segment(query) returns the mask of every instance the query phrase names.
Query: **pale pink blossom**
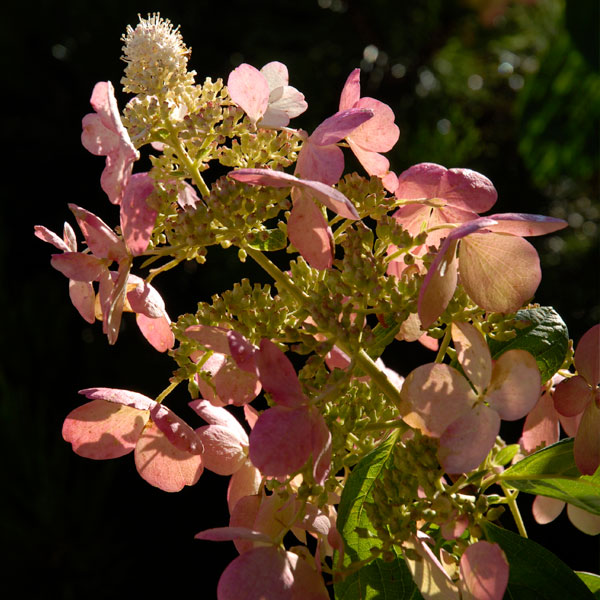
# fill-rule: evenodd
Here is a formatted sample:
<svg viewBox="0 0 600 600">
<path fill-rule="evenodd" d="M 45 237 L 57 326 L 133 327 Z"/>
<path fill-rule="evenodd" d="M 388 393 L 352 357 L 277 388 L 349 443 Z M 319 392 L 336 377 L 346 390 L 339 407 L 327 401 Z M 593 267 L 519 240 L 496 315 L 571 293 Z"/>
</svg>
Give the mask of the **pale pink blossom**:
<svg viewBox="0 0 600 600">
<path fill-rule="evenodd" d="M 481 463 L 493 446 L 499 431 L 501 419 L 512 421 L 523 417 L 535 406 L 540 394 L 540 376 L 535 359 L 528 352 L 521 350 L 510 350 L 504 353 L 493 363 L 489 349 L 482 335 L 469 323 L 452 323 L 452 337 L 457 353 L 457 358 L 468 380 L 453 367 L 440 363 L 430 363 L 417 368 L 408 375 L 401 390 L 401 413 L 406 422 L 431 437 L 439 438 L 438 460 L 447 473 L 459 473 L 471 471 Z"/>
<path fill-rule="evenodd" d="M 288 70 L 284 64 L 274 61 L 264 66 L 260 71 L 248 64 L 244 63 L 239 66 L 230 73 L 227 84 L 229 94 L 232 100 L 245 111 L 251 121 L 260 127 L 269 128 L 279 128 L 286 127 L 291 119 L 303 113 L 307 108 L 307 104 L 302 93 L 288 85 Z"/>
<path fill-rule="evenodd" d="M 192 428 L 165 406 L 141 394 L 125 390 L 106 388 L 91 388 L 79 391 L 91 401 L 71 411 L 63 424 L 63 438 L 72 445 L 74 452 L 81 456 L 98 460 L 116 458 L 134 451 L 136 468 L 143 479 L 152 485 L 168 492 L 180 491 L 185 485 L 196 484 L 203 470 L 202 457 L 202 443 Z"/>
<path fill-rule="evenodd" d="M 106 156 L 106 165 L 101 177 L 101 186 L 113 204 L 120 204 L 133 168 L 133 163 L 139 158 L 139 154 L 133 145 L 127 131 L 122 123 L 111 82 L 100 82 L 95 85 L 90 102 L 95 112 L 87 115 L 83 118 L 82 125 L 83 129 L 81 139 L 84 146 L 87 150 L 96 155 Z"/>
</svg>

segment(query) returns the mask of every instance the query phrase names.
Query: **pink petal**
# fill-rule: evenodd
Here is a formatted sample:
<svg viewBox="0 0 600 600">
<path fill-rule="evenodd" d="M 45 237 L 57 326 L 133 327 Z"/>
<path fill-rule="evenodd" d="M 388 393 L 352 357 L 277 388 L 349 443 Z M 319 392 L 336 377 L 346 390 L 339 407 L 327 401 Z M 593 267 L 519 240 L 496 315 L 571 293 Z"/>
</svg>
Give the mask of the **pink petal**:
<svg viewBox="0 0 600 600">
<path fill-rule="evenodd" d="M 164 433 L 159 429 L 155 423 L 150 422 L 143 432 L 135 448 L 135 464 L 140 476 L 150 484 L 167 492 L 177 492 L 187 485 L 194 485 L 199 479 L 203 471 L 202 458 L 201 454 L 193 454 L 177 448 L 169 441 Z"/>
<path fill-rule="evenodd" d="M 101 399 L 95 399 L 70 412 L 63 424 L 62 433 L 64 440 L 71 443 L 75 453 L 84 457 L 99 460 L 115 458 L 125 455 L 133 450 L 149 417 L 149 413 L 129 406 L 112 404 Z"/>
<path fill-rule="evenodd" d="M 56 234 L 45 227 L 37 225 L 38 226 L 34 226 L 34 235 L 43 241 L 51 244 L 55 246 L 56 248 L 65 252 L 75 251 L 76 249 L 71 247 L 61 238 Z"/>
<path fill-rule="evenodd" d="M 594 326 L 583 335 L 577 345 L 574 357 L 574 362 L 578 372 L 590 385 L 594 387 L 600 384 L 600 324 Z"/>
<path fill-rule="evenodd" d="M 102 274 L 106 269 L 106 265 L 100 260 L 92 255 L 75 252 L 66 252 L 62 254 L 55 254 L 51 256 L 51 265 L 64 275 L 70 279 L 81 282 L 89 282 L 99 280 Z"/>
<path fill-rule="evenodd" d="M 489 218 L 496 220 L 497 224 L 489 227 L 490 230 L 499 233 L 506 233 L 518 236 L 535 236 L 547 234 L 567 227 L 568 223 L 564 220 L 545 216 L 520 213 L 498 213 L 500 214 L 489 215 Z"/>
<path fill-rule="evenodd" d="M 244 63 L 231 72 L 228 79 L 227 86 L 231 99 L 244 110 L 252 122 L 255 123 L 263 116 L 267 108 L 269 97 L 269 86 L 267 80 L 264 75 L 253 66 Z"/>
<path fill-rule="evenodd" d="M 122 232 L 128 249 L 135 257 L 142 254 L 147 250 L 156 219 L 157 212 L 148 206 L 147 199 L 154 190 L 154 183 L 147 173 L 133 174 L 129 179 L 122 198 L 120 215 Z"/>
<path fill-rule="evenodd" d="M 89 323 L 95 323 L 95 294 L 93 286 L 90 282 L 70 280 L 69 283 L 69 295 L 72 302 L 82 317 Z"/>
<path fill-rule="evenodd" d="M 313 463 L 313 476 L 317 485 L 323 485 L 329 474 L 332 454 L 332 437 L 323 417 L 319 411 L 313 407 L 310 411 L 310 417 L 312 421 L 311 440 Z"/>
<path fill-rule="evenodd" d="M 568 417 L 572 417 L 578 415 L 583 412 L 588 404 L 594 400 L 594 393 L 585 379 L 581 376 L 577 375 L 564 380 L 557 385 L 554 391 L 553 396 L 554 405 L 558 414 Z"/>
<path fill-rule="evenodd" d="M 397 177 L 395 173 L 390 171 L 382 177 L 382 181 L 383 185 L 388 192 L 393 193 L 395 192 L 398 186 L 398 181 Z"/>
<path fill-rule="evenodd" d="M 165 352 L 173 347 L 175 343 L 175 338 L 171 326 L 171 322 L 166 314 L 158 318 L 151 318 L 142 313 L 136 314 L 136 321 L 139 328 L 146 340 L 159 352 Z"/>
<path fill-rule="evenodd" d="M 441 179 L 438 192 L 440 197 L 445 199 L 450 205 L 477 213 L 481 213 L 490 209 L 495 203 L 497 199 L 497 193 L 491 181 L 483 175 L 469 169 L 450 169 L 445 173 Z"/>
<path fill-rule="evenodd" d="M 120 151 L 109 154 L 106 158 L 106 166 L 102 173 L 100 181 L 101 187 L 113 204 L 120 204 L 128 181 L 133 169 L 133 163 L 138 157 L 137 153 L 134 155 Z"/>
<path fill-rule="evenodd" d="M 596 535 L 600 534 L 600 516 L 589 512 L 570 504 L 567 504 L 567 512 L 569 519 L 574 526 L 584 533 L 591 535 Z"/>
<path fill-rule="evenodd" d="M 457 246 L 453 244 L 445 248 L 445 253 L 440 250 L 430 267 L 419 292 L 418 313 L 423 329 L 429 328 L 442 313 L 453 296 L 456 288 L 458 278 L 457 274 L 458 262 L 455 255 Z"/>
<path fill-rule="evenodd" d="M 98 82 L 94 88 L 90 99 L 90 103 L 106 128 L 120 135 L 125 135 L 126 131 L 122 124 L 118 107 L 116 101 L 113 84 L 109 81 L 107 82 Z"/>
<path fill-rule="evenodd" d="M 207 348 L 221 354 L 230 354 L 229 343 L 227 335 L 229 330 L 221 327 L 201 325 L 193 325 L 186 328 L 185 333 L 188 337 L 197 341 Z"/>
<path fill-rule="evenodd" d="M 492 373 L 492 360 L 488 345 L 482 335 L 474 326 L 468 323 L 460 322 L 454 322 L 451 327 L 452 337 L 457 353 L 457 357 L 458 361 L 473 385 L 479 392 L 483 392 L 488 386 L 490 382 Z"/>
<path fill-rule="evenodd" d="M 462 283 L 472 300 L 481 307 L 489 311 L 506 313 L 516 311 L 534 296 L 541 279 L 541 273 L 538 254 L 534 247 L 523 238 L 493 233 L 473 233 L 461 241 L 459 253 L 459 269 Z"/>
<path fill-rule="evenodd" d="M 98 258 L 108 258 L 115 261 L 119 261 L 127 255 L 127 252 L 123 242 L 102 220 L 92 213 L 74 204 L 69 204 L 69 207 L 75 216 L 78 224 L 84 236 L 86 242 L 93 255 Z"/>
<path fill-rule="evenodd" d="M 258 547 L 242 554 L 229 564 L 220 578 L 217 590 L 217 600 L 252 600 L 273 598 L 279 600 L 328 600 L 329 596 L 321 577 L 307 562 L 296 554 L 271 547 Z"/>
<path fill-rule="evenodd" d="M 395 117 L 394 113 L 388 105 L 372 98 L 366 97 L 362 97 L 355 106 L 355 108 L 367 109 L 372 111 L 373 117 L 358 128 L 351 132 L 350 136 L 353 142 L 365 150 L 375 152 L 386 152 L 392 149 L 398 140 L 400 135 L 400 129 L 394 124 Z"/>
<path fill-rule="evenodd" d="M 485 398 L 491 408 L 497 411 L 501 419 L 512 421 L 524 417 L 536 404 L 540 396 L 541 382 L 540 373 L 535 360 L 531 354 L 523 350 L 509 350 L 501 355 L 496 361 L 493 368 L 491 382 L 487 392 Z"/>
<path fill-rule="evenodd" d="M 294 200 L 292 210 L 288 219 L 287 228 L 289 240 L 297 249 L 311 267 L 322 270 L 330 268 L 333 263 L 333 234 L 321 210 L 314 202 L 308 194 L 299 190 L 293 196 Z"/>
<path fill-rule="evenodd" d="M 150 410 L 156 404 L 154 400 L 142 394 L 127 390 L 109 388 L 97 387 L 80 390 L 79 393 L 92 400 L 101 400 L 126 406 L 142 411 Z"/>
<path fill-rule="evenodd" d="M 151 318 L 157 318 L 165 316 L 165 303 L 158 291 L 153 286 L 137 276 L 129 274 L 127 285 L 127 300 L 132 311 L 136 313 L 141 313 Z"/>
<path fill-rule="evenodd" d="M 455 369 L 446 364 L 436 363 L 430 363 L 416 368 L 407 377 L 401 389 L 401 404 L 399 408 L 405 422 L 414 427 L 419 429 L 426 435 L 437 437 L 441 436 L 445 429 L 455 420 L 457 416 L 470 409 L 476 398 L 467 380 Z"/>
<path fill-rule="evenodd" d="M 289 74 L 286 65 L 277 61 L 272 61 L 263 66 L 260 70 L 260 73 L 264 76 L 268 83 L 270 90 L 274 90 L 280 87 L 287 86 L 289 82 Z"/>
<path fill-rule="evenodd" d="M 557 499 L 538 495 L 535 498 L 532 505 L 532 513 L 534 518 L 537 523 L 543 525 L 552 522 L 557 518 L 564 508 L 565 502 Z"/>
<path fill-rule="evenodd" d="M 283 352 L 270 340 L 263 338 L 260 344 L 260 350 L 256 359 L 260 380 L 265 391 L 269 393 L 277 404 L 293 408 L 299 407 L 307 403 L 293 365 Z"/>
<path fill-rule="evenodd" d="M 153 422 L 156 426 L 166 437 L 171 444 L 177 449 L 190 454 L 201 454 L 203 449 L 195 430 L 190 427 L 187 423 L 166 406 L 158 403 L 154 403 L 150 410 L 150 415 Z"/>
<path fill-rule="evenodd" d="M 478 467 L 493 447 L 500 428 L 500 418 L 497 412 L 481 403 L 473 408 L 464 412 L 446 428 L 440 439 L 440 446 L 438 452 L 440 463 L 446 472 L 451 474 L 466 473 Z"/>
<path fill-rule="evenodd" d="M 339 142 L 348 136 L 363 124 L 374 116 L 374 112 L 369 108 L 351 108 L 337 113 L 323 121 L 313 132 L 310 137 L 311 143 L 320 146 L 325 146 Z"/>
<path fill-rule="evenodd" d="M 254 346 L 240 334 L 234 331 L 228 331 L 227 336 L 231 355 L 239 368 L 250 373 L 257 374 L 256 359 L 256 354 L 258 349 Z"/>
<path fill-rule="evenodd" d="M 544 393 L 539 399 L 534 408 L 530 411 L 525 420 L 521 441 L 522 448 L 525 452 L 530 453 L 542 447 L 551 445 L 559 440 L 559 424 L 558 415 L 554 407 L 552 396 L 548 393 Z"/>
<path fill-rule="evenodd" d="M 342 150 L 337 145 L 319 146 L 313 144 L 309 138 L 303 144 L 298 156 L 295 173 L 304 179 L 319 181 L 328 185 L 334 185 L 339 181 L 343 173 L 344 167 L 344 156 Z"/>
<path fill-rule="evenodd" d="M 98 156 L 105 156 L 118 150 L 120 142 L 119 136 L 113 131 L 107 128 L 97 114 L 91 113 L 84 116 L 82 120 L 82 128 L 81 141 L 83 146 L 91 153 Z"/>
<path fill-rule="evenodd" d="M 506 557 L 498 545 L 484 541 L 479 541 L 467 548 L 461 557 L 460 564 L 461 587 L 463 591 L 463 600 L 502 600 L 508 583 L 509 573 L 509 567 Z"/>
<path fill-rule="evenodd" d="M 254 524 L 264 496 L 254 493 L 244 497 L 240 498 L 238 502 L 232 506 L 230 504 L 230 514 L 229 527 L 242 527 L 255 532 Z M 237 551 L 241 554 L 255 547 L 254 541 L 243 537 L 239 537 L 233 540 Z M 260 532 L 264 535 L 266 533 Z"/>
<path fill-rule="evenodd" d="M 351 72 L 346 81 L 340 96 L 339 109 L 341 111 L 352 108 L 360 100 L 360 69 L 356 68 Z"/>
<path fill-rule="evenodd" d="M 109 285 L 108 280 L 109 276 L 112 284 L 112 277 L 110 273 L 104 272 L 100 280 L 100 292 L 103 320 L 103 331 L 108 337 L 109 344 L 114 344 L 118 336 L 127 289 L 126 285 L 128 280 L 131 261 L 123 261 L 119 266 L 117 278 L 113 285 Z"/>
<path fill-rule="evenodd" d="M 262 476 L 257 468 L 247 459 L 232 475 L 228 486 L 227 495 L 227 500 L 230 514 L 244 497 L 258 493 L 262 480 Z"/>
<path fill-rule="evenodd" d="M 574 444 L 574 455 L 575 463 L 583 475 L 593 475 L 600 465 L 600 390 L 597 390 L 595 401 L 590 402 L 586 408 L 581 419 Z"/>
<path fill-rule="evenodd" d="M 244 527 L 220 527 L 206 530 L 200 532 L 194 536 L 197 539 L 216 541 L 231 541 L 240 539 L 255 542 L 271 543 L 271 539 L 263 533 L 251 530 Z"/>
<path fill-rule="evenodd" d="M 349 138 L 348 142 L 351 149 L 367 173 L 372 176 L 383 177 L 389 172 L 389 160 L 381 154 L 368 150 L 366 150 L 354 142 L 354 140 Z"/>
<path fill-rule="evenodd" d="M 203 457 L 204 467 L 220 475 L 230 475 L 237 471 L 246 460 L 246 456 L 242 442 L 236 434 L 227 428 L 217 425 L 210 425 L 197 428 L 196 433 L 204 448 Z M 246 436 L 246 446 L 248 444 Z"/>
<path fill-rule="evenodd" d="M 439 198 L 439 184 L 447 169 L 440 165 L 433 163 L 419 163 L 402 172 L 398 177 L 398 186 L 395 194 L 396 198 L 409 200 Z"/>
<path fill-rule="evenodd" d="M 229 430 L 234 437 L 238 440 L 238 444 L 244 446 L 248 446 L 248 437 L 244 429 L 233 415 L 227 410 L 221 407 L 215 406 L 205 399 L 198 399 L 187 403 L 203 420 L 210 424 Z"/>
<path fill-rule="evenodd" d="M 276 477 L 288 475 L 298 470 L 306 463 L 312 452 L 311 435 L 313 424 L 308 411 L 305 407 L 301 407 L 292 409 L 285 406 L 275 406 L 262 413 L 249 436 L 250 446 L 250 459 L 263 475 Z"/>
</svg>

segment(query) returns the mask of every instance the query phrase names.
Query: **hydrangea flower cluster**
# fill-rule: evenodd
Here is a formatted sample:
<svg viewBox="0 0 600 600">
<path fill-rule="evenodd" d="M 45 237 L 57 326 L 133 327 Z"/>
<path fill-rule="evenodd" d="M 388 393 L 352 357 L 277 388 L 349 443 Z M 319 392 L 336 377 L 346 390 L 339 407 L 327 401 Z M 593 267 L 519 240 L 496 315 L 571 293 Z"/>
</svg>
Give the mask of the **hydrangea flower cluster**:
<svg viewBox="0 0 600 600">
<path fill-rule="evenodd" d="M 230 522 L 195 535 L 200 540 L 233 541 L 240 555 L 224 570 L 217 589 L 218 600 L 370 598 L 372 567 L 379 560 L 394 565 L 395 598 L 500 600 L 524 567 L 494 523 L 507 505 L 524 540 L 526 535 L 516 502 L 519 488 L 586 514 L 582 528 L 592 534 L 600 507 L 589 499 L 589 489 L 597 489 L 600 460 L 599 325 L 586 333 L 571 359 L 559 328 L 545 334 L 541 351 L 535 343 L 536 317 L 549 311 L 531 303 L 541 278 L 537 251 L 524 238 L 565 228 L 565 221 L 526 213 L 484 214 L 498 201 L 490 179 L 474 171 L 422 162 L 396 176 L 386 155 L 401 138 L 391 106 L 361 94 L 359 69 L 352 70 L 342 88 L 338 110 L 310 133 L 289 126 L 309 108 L 303 94 L 290 85 L 287 66 L 274 61 L 259 69 L 242 63 L 223 80 L 196 82 L 179 29 L 155 14 L 126 29 L 124 91 L 134 95 L 120 114 L 111 82 L 98 82 L 91 95 L 92 112 L 83 118 L 82 144 L 93 154 L 106 157 L 100 185 L 120 214 L 116 231 L 85 208 L 69 204 L 86 245 L 79 251 L 73 228 L 66 222 L 62 237 L 38 225 L 34 235 L 59 250 L 50 264 L 68 278 L 71 301 L 87 322 L 99 319 L 110 344 L 116 344 L 123 312 L 133 312 L 144 338 L 177 363 L 168 386 L 153 399 L 130 390 L 93 388 L 80 391 L 90 400 L 67 415 L 62 435 L 82 457 L 112 459 L 133 451 L 138 472 L 150 484 L 172 493 L 199 482 L 204 468 L 230 479 L 226 499 Z M 173 322 L 151 280 L 188 259 L 204 264 L 213 245 L 237 249 L 240 261 L 253 260 L 273 278 L 275 288 L 242 282 Z M 430 362 L 402 375 L 386 367 L 380 356 L 400 353 L 418 339 L 437 354 Z M 164 403 L 181 383 L 187 383 L 189 419 L 182 419 Z M 521 448 L 500 438 L 500 420 L 525 420 Z M 294 256 L 282 272 L 267 254 L 282 250 Z M 344 175 L 345 152 L 356 156 L 363 172 Z M 134 172 L 142 151 L 150 153 L 150 172 Z M 558 440 L 558 418 L 575 441 Z M 554 455 L 568 451 L 559 468 L 550 469 Z M 213 176 L 215 164 L 230 169 L 225 176 Z M 550 489 L 541 482 L 554 478 L 560 483 Z M 131 272 L 140 258 L 142 276 Z M 539 452 L 551 457 L 539 467 Z"/>
</svg>

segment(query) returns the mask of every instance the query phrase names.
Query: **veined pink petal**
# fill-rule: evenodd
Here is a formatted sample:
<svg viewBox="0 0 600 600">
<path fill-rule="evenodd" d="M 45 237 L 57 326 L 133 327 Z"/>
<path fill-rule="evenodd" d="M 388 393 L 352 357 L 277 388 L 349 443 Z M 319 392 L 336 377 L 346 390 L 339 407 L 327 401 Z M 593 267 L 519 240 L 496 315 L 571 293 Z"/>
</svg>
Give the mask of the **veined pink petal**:
<svg viewBox="0 0 600 600">
<path fill-rule="evenodd" d="M 249 454 L 251 462 L 260 470 L 263 475 L 276 477 L 288 475 L 299 469 L 306 463 L 312 452 L 311 437 L 313 422 L 306 407 L 292 408 L 285 406 L 275 406 L 262 413 L 249 436 L 250 450 Z"/>
<path fill-rule="evenodd" d="M 221 527 L 204 530 L 200 532 L 193 537 L 196 539 L 215 541 L 231 541 L 239 539 L 247 540 L 253 542 L 261 542 L 271 544 L 272 542 L 268 536 L 258 531 L 254 531 L 243 527 Z"/>
<path fill-rule="evenodd" d="M 466 473 L 478 467 L 493 447 L 500 428 L 500 417 L 496 411 L 482 404 L 478 404 L 474 407 L 461 413 L 444 431 L 440 439 L 440 445 L 438 451 L 438 456 L 440 463 L 446 472 L 451 474 Z"/>
<path fill-rule="evenodd" d="M 360 69 L 356 68 L 351 72 L 346 81 L 341 93 L 339 105 L 339 110 L 341 111 L 352 108 L 360 99 Z"/>
<path fill-rule="evenodd" d="M 393 110 L 386 104 L 375 99 L 367 97 L 363 97 L 355 104 L 355 108 L 367 109 L 372 111 L 373 117 L 356 129 L 351 132 L 350 136 L 353 142 L 365 150 L 375 152 L 386 152 L 392 149 L 398 140 L 400 135 L 400 131 L 397 125 L 394 124 L 395 116 Z"/>
<path fill-rule="evenodd" d="M 497 411 L 502 419 L 512 421 L 524 417 L 536 404 L 540 396 L 541 382 L 540 373 L 534 358 L 530 353 L 523 350 L 509 350 L 501 355 L 496 361 L 493 368 L 491 382 L 487 392 L 485 398 L 491 408 Z"/>
<path fill-rule="evenodd" d="M 413 427 L 420 429 L 424 434 L 434 437 L 439 437 L 450 424 L 462 413 L 470 410 L 476 398 L 467 380 L 455 369 L 446 364 L 436 363 L 430 363 L 416 368 L 407 376 L 401 390 L 401 401 L 400 410 L 403 420 Z"/>
<path fill-rule="evenodd" d="M 230 504 L 230 514 L 229 527 L 245 528 L 255 532 L 254 524 L 264 496 L 253 493 L 239 499 L 239 501 L 232 506 Z M 240 554 L 251 549 L 257 545 L 265 545 L 259 541 L 255 544 L 255 540 L 239 537 L 232 540 L 237 550 Z M 269 545 L 272 545 L 272 540 L 266 536 L 269 540 Z M 265 535 L 265 531 L 260 533 Z"/>
<path fill-rule="evenodd" d="M 81 230 L 87 244 L 93 255 L 98 258 L 108 258 L 115 261 L 119 261 L 127 255 L 127 251 L 123 242 L 102 220 L 92 213 L 74 204 L 69 204 L 69 208 L 73 213 Z"/>
<path fill-rule="evenodd" d="M 165 303 L 158 291 L 153 286 L 137 276 L 129 274 L 127 285 L 127 300 L 132 311 L 136 313 L 141 313 L 150 318 L 158 318 L 164 316 L 165 312 Z"/>
<path fill-rule="evenodd" d="M 558 414 L 555 409 L 552 397 L 550 393 L 543 393 L 534 407 L 530 412 L 525 419 L 521 441 L 521 446 L 525 452 L 530 453 L 542 447 L 551 445 L 559 440 L 559 423 Z"/>
<path fill-rule="evenodd" d="M 576 375 L 559 383 L 554 390 L 553 397 L 554 405 L 558 413 L 567 417 L 572 417 L 583 412 L 588 403 L 594 401 L 594 393 L 584 378 L 580 375 Z"/>
<path fill-rule="evenodd" d="M 583 377 L 593 388 L 600 384 L 600 324 L 592 327 L 582 336 L 576 347 L 574 358 L 574 362 L 579 375 Z"/>
<path fill-rule="evenodd" d="M 205 399 L 198 399 L 187 403 L 199 416 L 209 424 L 221 427 L 229 430 L 242 446 L 247 446 L 248 442 L 248 437 L 244 429 L 235 417 L 229 411 L 224 408 L 215 406 Z"/>
<path fill-rule="evenodd" d="M 274 90 L 280 87 L 287 86 L 289 82 L 289 73 L 286 65 L 278 61 L 272 61 L 263 66 L 260 70 L 260 72 L 267 80 L 270 90 Z"/>
<path fill-rule="evenodd" d="M 90 99 L 90 103 L 106 128 L 114 132 L 118 135 L 122 137 L 128 136 L 126 131 L 122 123 L 113 88 L 111 81 L 106 82 L 99 82 L 95 85 Z"/>
<path fill-rule="evenodd" d="M 73 304 L 83 318 L 90 324 L 95 322 L 95 292 L 91 282 L 69 280 L 69 295 Z"/>
<path fill-rule="evenodd" d="M 51 265 L 67 277 L 72 280 L 80 282 L 89 282 L 99 280 L 101 276 L 107 268 L 104 262 L 92 255 L 75 252 L 65 252 L 62 254 L 55 254 L 51 256 Z"/>
<path fill-rule="evenodd" d="M 462 600 L 502 600 L 508 583 L 509 573 L 509 566 L 506 558 L 499 545 L 480 540 L 467 548 L 460 559 L 460 583 L 463 593 Z"/>
<path fill-rule="evenodd" d="M 109 153 L 106 158 L 105 167 L 100 178 L 101 187 L 113 204 L 120 204 L 122 199 L 125 188 L 133 169 L 133 162 L 138 159 L 138 154 L 133 155 L 120 151 Z"/>
<path fill-rule="evenodd" d="M 541 273 L 538 254 L 534 247 L 522 238 L 508 235 L 492 233 L 473 233 L 461 241 L 459 252 L 459 268 L 461 279 L 466 291 L 475 303 L 486 310 L 503 313 L 514 312 L 532 298 L 541 280 Z"/>
<path fill-rule="evenodd" d="M 559 515 L 565 507 L 565 502 L 557 499 L 538 495 L 535 498 L 532 505 L 532 513 L 534 518 L 537 523 L 543 525 L 554 521 Z"/>
<path fill-rule="evenodd" d="M 196 433 L 187 423 L 166 406 L 162 404 L 154 403 L 150 410 L 150 415 L 152 420 L 158 429 L 166 436 L 170 443 L 178 449 L 187 453 L 194 454 L 201 454 L 203 449 Z"/>
<path fill-rule="evenodd" d="M 489 227 L 490 230 L 499 233 L 506 233 L 518 236 L 535 236 L 547 234 L 567 227 L 568 223 L 561 219 L 539 215 L 519 213 L 497 213 L 499 214 L 489 215 L 489 218 L 496 220 L 498 223 Z"/>
<path fill-rule="evenodd" d="M 261 118 L 267 109 L 269 98 L 269 86 L 266 77 L 262 74 L 254 67 L 248 64 L 243 63 L 231 72 L 228 78 L 227 86 L 231 99 L 244 110 L 252 122 L 255 123 Z"/>
<path fill-rule="evenodd" d="M 258 493 L 262 480 L 262 476 L 257 468 L 247 459 L 231 476 L 227 492 L 227 500 L 230 514 L 234 509 L 246 496 L 250 496 Z"/>
<path fill-rule="evenodd" d="M 143 254 L 147 249 L 157 216 L 157 212 L 149 207 L 146 201 L 154 189 L 154 184 L 148 173 L 137 173 L 130 177 L 125 188 L 121 204 L 120 218 L 121 222 L 121 227 L 127 248 L 135 256 Z"/>
<path fill-rule="evenodd" d="M 581 419 L 574 443 L 574 456 L 575 462 L 580 471 L 585 475 L 593 475 L 600 465 L 600 391 L 596 390 L 596 399 L 588 404 Z"/>
<path fill-rule="evenodd" d="M 321 210 L 315 203 L 310 196 L 301 190 L 297 190 L 297 193 L 292 192 L 294 200 L 292 210 L 288 218 L 287 229 L 289 240 L 297 249 L 311 267 L 322 270 L 330 268 L 333 263 L 333 234 Z"/>
<path fill-rule="evenodd" d="M 295 370 L 292 364 L 285 354 L 270 340 L 263 338 L 260 344 L 260 350 L 257 354 L 256 361 L 259 373 L 259 378 L 265 391 L 269 393 L 278 405 L 294 408 L 304 405 L 307 401 L 303 393 Z"/>
<path fill-rule="evenodd" d="M 260 69 L 260 73 L 266 78 L 269 88 L 269 98 L 267 110 L 260 121 L 260 127 L 284 127 L 289 124 L 289 120 L 303 113 L 307 108 L 307 104 L 302 93 L 288 85 L 288 71 L 286 66 L 282 63 L 275 61 L 269 63 Z"/>
<path fill-rule="evenodd" d="M 133 450 L 149 417 L 148 411 L 137 409 L 131 406 L 114 404 L 101 399 L 93 400 L 71 411 L 64 421 L 62 432 L 63 438 L 71 444 L 75 453 L 84 457 L 99 460 L 115 458 L 125 455 Z"/>
<path fill-rule="evenodd" d="M 305 179 L 319 181 L 328 185 L 334 185 L 339 181 L 343 173 L 344 167 L 344 156 L 341 148 L 334 144 L 326 146 L 320 146 L 313 144 L 309 138 L 303 144 L 298 156 L 295 173 Z"/>
<path fill-rule="evenodd" d="M 244 441 L 237 436 L 233 430 L 217 425 L 208 425 L 196 429 L 196 433 L 201 442 L 204 449 L 203 455 L 204 467 L 220 475 L 230 475 L 237 471 L 246 460 L 245 446 L 248 446 L 247 435 Z"/>
<path fill-rule="evenodd" d="M 351 108 L 334 114 L 321 123 L 313 132 L 310 137 L 311 143 L 320 146 L 325 146 L 337 143 L 347 137 L 359 127 L 369 120 L 375 115 L 371 108 Z"/>
<path fill-rule="evenodd" d="M 103 331 L 108 337 L 109 344 L 114 344 L 117 339 L 120 327 L 121 319 L 124 306 L 127 288 L 127 283 L 131 266 L 131 260 L 120 262 L 117 278 L 113 285 L 107 285 L 107 273 L 112 282 L 112 276 L 109 272 L 105 271 L 100 278 L 100 290 L 103 320 Z M 110 287 L 110 291 L 108 295 L 106 294 Z"/>
<path fill-rule="evenodd" d="M 465 373 L 479 393 L 483 392 L 488 386 L 490 382 L 492 373 L 492 360 L 488 345 L 479 331 L 472 324 L 461 322 L 454 322 L 451 327 L 452 337 L 457 353 L 457 358 Z"/>
<path fill-rule="evenodd" d="M 187 485 L 194 485 L 199 479 L 203 471 L 202 458 L 201 454 L 193 454 L 177 448 L 170 442 L 165 434 L 157 427 L 156 423 L 149 422 L 139 439 L 134 452 L 136 467 L 140 476 L 150 484 L 167 492 L 177 492 Z"/>
<path fill-rule="evenodd" d="M 136 321 L 139 328 L 146 340 L 159 352 L 165 352 L 173 347 L 175 343 L 175 338 L 171 326 L 171 321 L 165 312 L 161 317 L 155 318 L 151 318 L 142 313 L 136 313 Z"/>
<path fill-rule="evenodd" d="M 440 165 L 433 163 L 419 163 L 402 172 L 398 177 L 399 184 L 395 194 L 397 198 L 409 200 L 439 198 L 439 184 L 447 169 Z"/>
</svg>

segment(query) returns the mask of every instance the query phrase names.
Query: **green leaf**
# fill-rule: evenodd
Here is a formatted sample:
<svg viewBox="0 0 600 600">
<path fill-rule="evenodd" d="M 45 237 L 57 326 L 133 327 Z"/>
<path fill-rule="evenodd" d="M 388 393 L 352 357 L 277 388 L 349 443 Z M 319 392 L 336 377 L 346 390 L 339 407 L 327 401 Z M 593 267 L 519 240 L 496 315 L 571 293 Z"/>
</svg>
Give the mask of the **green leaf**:
<svg viewBox="0 0 600 600">
<path fill-rule="evenodd" d="M 367 560 L 372 556 L 370 549 L 381 545 L 377 537 L 367 538 L 358 536 L 358 528 L 376 533 L 365 511 L 365 503 L 372 501 L 372 491 L 374 483 L 387 464 L 398 436 L 397 432 L 391 435 L 382 443 L 359 462 L 350 474 L 343 491 L 338 509 L 337 527 L 345 543 L 344 567 L 348 567 L 352 562 Z M 423 600 L 403 559 L 398 555 L 394 561 L 386 562 L 379 558 L 367 564 L 341 581 L 334 584 L 335 598 L 341 600 Z"/>
<path fill-rule="evenodd" d="M 569 338 L 567 327 L 558 313 L 551 306 L 520 310 L 516 314 L 516 320 L 531 322 L 528 326 L 521 329 L 517 329 L 515 338 L 503 342 L 488 338 L 488 343 L 493 359 L 497 359 L 500 355 L 509 350 L 519 349 L 528 351 L 535 359 L 541 374 L 542 383 L 548 381 L 558 370 L 562 365 L 567 355 Z"/>
<path fill-rule="evenodd" d="M 253 234 L 248 238 L 247 243 L 250 248 L 261 251 L 276 251 L 285 248 L 287 244 L 287 239 L 285 233 L 279 229 L 272 229 L 263 231 L 259 233 Z"/>
<path fill-rule="evenodd" d="M 508 586 L 504 598 L 511 600 L 535 600 L 539 599 L 550 600 L 593 600 L 594 596 L 578 576 L 565 564 L 551 552 L 535 542 L 485 521 L 482 525 L 488 541 L 499 544 L 506 556 L 510 566 Z"/>
<path fill-rule="evenodd" d="M 581 579 L 592 593 L 595 598 L 600 600 L 600 576 L 592 573 L 576 571 L 577 576 Z"/>
<path fill-rule="evenodd" d="M 528 456 L 503 472 L 500 478 L 503 482 L 521 491 L 528 493 L 552 497 L 569 503 L 588 511 L 593 514 L 600 515 L 600 468 L 593 476 L 582 476 L 574 462 L 573 453 L 573 437 L 560 441 Z"/>
</svg>

